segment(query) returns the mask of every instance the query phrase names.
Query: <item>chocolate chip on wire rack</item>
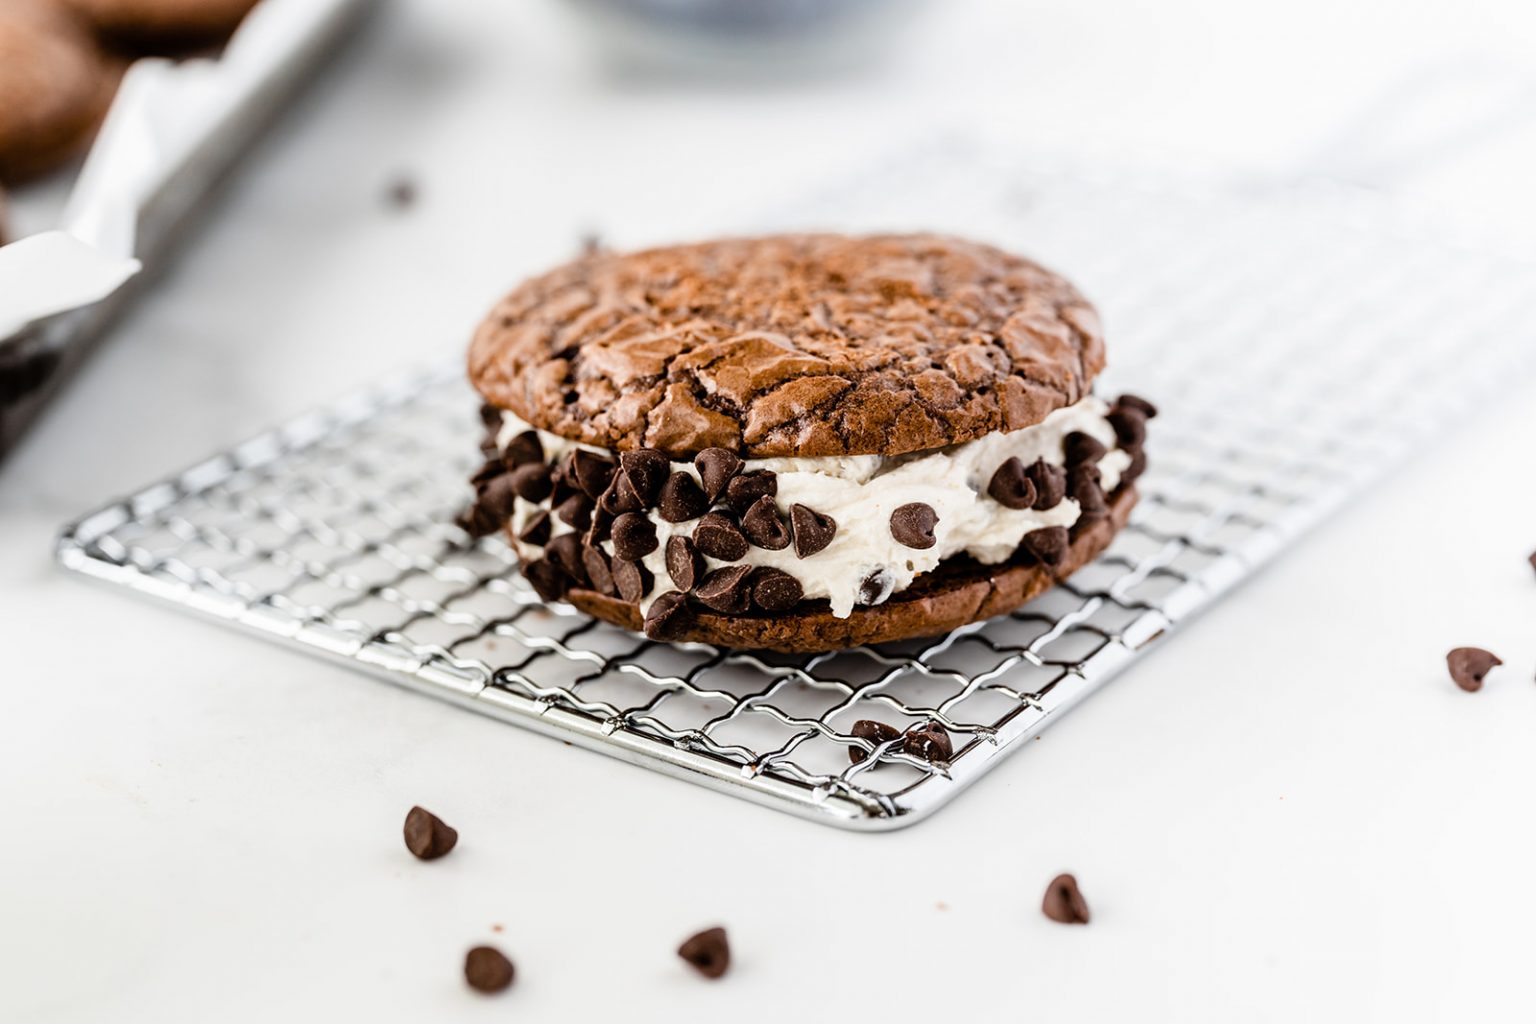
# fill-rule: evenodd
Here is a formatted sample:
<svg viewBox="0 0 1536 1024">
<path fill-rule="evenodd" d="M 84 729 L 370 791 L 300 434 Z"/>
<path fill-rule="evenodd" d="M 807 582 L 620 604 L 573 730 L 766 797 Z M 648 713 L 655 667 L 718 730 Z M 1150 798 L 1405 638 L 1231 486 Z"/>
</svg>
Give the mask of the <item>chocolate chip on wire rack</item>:
<svg viewBox="0 0 1536 1024">
<path fill-rule="evenodd" d="M 885 723 L 873 720 L 860 720 L 855 722 L 850 731 L 852 736 L 865 740 L 875 746 L 887 743 L 898 738 L 901 734 L 896 728 Z M 849 756 L 852 763 L 862 763 L 870 754 L 860 746 L 849 746 Z"/>
<path fill-rule="evenodd" d="M 785 571 L 770 567 L 760 567 L 752 571 L 750 582 L 752 602 L 763 610 L 770 612 L 781 612 L 788 611 L 801 601 L 804 595 L 803 587 L 799 580 Z"/>
<path fill-rule="evenodd" d="M 515 968 L 511 961 L 496 948 L 488 946 L 478 946 L 469 950 L 465 957 L 464 976 L 469 986 L 479 992 L 490 994 L 503 991 L 512 984 L 515 976 Z"/>
<path fill-rule="evenodd" d="M 405 845 L 414 856 L 422 860 L 435 860 L 449 853 L 457 843 L 458 833 L 435 815 L 419 806 L 412 806 L 405 820 L 403 831 Z"/>
<path fill-rule="evenodd" d="M 653 577 L 649 570 L 640 562 L 616 558 L 611 561 L 611 571 L 615 586 L 620 597 L 627 602 L 638 604 L 653 587 Z"/>
<path fill-rule="evenodd" d="M 1069 547 L 1069 534 L 1066 528 L 1058 526 L 1035 529 L 1024 536 L 1022 543 L 1023 548 L 1046 567 L 1058 567 L 1064 560 Z"/>
<path fill-rule="evenodd" d="M 657 640 L 671 640 L 680 636 L 688 620 L 687 597 L 679 591 L 670 591 L 657 597 L 652 603 L 645 616 L 643 630 L 647 637 Z"/>
<path fill-rule="evenodd" d="M 656 549 L 659 543 L 654 522 L 642 512 L 631 512 L 616 516 L 612 526 L 612 542 L 615 556 L 631 560 L 638 560 Z"/>
<path fill-rule="evenodd" d="M 932 762 L 948 762 L 953 754 L 952 743 L 946 731 L 936 722 L 931 721 L 923 725 L 911 727 L 905 734 L 902 747 L 905 752 L 915 757 Z"/>
<path fill-rule="evenodd" d="M 990 497 L 1006 508 L 1018 510 L 1031 508 L 1036 499 L 1035 486 L 1026 475 L 1022 462 L 1016 457 L 1011 457 L 1002 463 L 994 473 L 988 485 L 987 492 Z"/>
<path fill-rule="evenodd" d="M 659 516 L 664 520 L 673 523 L 684 522 L 699 518 L 708 510 L 710 504 L 703 491 L 690 473 L 677 472 L 672 474 L 662 486 L 658 501 Z"/>
<path fill-rule="evenodd" d="M 706 978 L 717 979 L 726 973 L 730 964 L 730 951 L 726 933 L 723 928 L 715 927 L 695 934 L 682 943 L 677 954 Z"/>
<path fill-rule="evenodd" d="M 1503 664 L 1502 660 L 1487 650 L 1473 647 L 1462 647 L 1451 650 L 1446 657 L 1449 672 L 1456 685 L 1466 692 L 1477 692 L 1482 688 L 1485 676 L 1493 668 Z"/>
<path fill-rule="evenodd" d="M 703 450 L 695 458 L 694 463 L 699 472 L 703 491 L 707 499 L 711 502 L 719 500 L 731 479 L 739 472 L 742 466 L 742 461 L 738 456 L 726 449 L 716 447 Z"/>
<path fill-rule="evenodd" d="M 763 496 L 774 497 L 777 493 L 777 477 L 772 471 L 758 471 L 741 473 L 730 480 L 725 489 L 725 502 L 739 515 L 745 515 Z"/>
<path fill-rule="evenodd" d="M 890 514 L 890 531 L 894 539 L 903 545 L 917 549 L 932 548 L 936 542 L 933 530 L 939 519 L 933 508 L 925 503 L 917 502 L 899 506 Z"/>
<path fill-rule="evenodd" d="M 698 584 L 694 592 L 695 599 L 710 609 L 723 614 L 740 614 L 748 610 L 750 593 L 747 579 L 753 568 L 745 565 L 723 567 L 710 573 Z"/>
<path fill-rule="evenodd" d="M 668 541 L 665 550 L 665 561 L 669 577 L 677 588 L 685 592 L 693 590 L 702 579 L 705 573 L 705 560 L 690 538 L 680 536 L 672 536 Z"/>
<path fill-rule="evenodd" d="M 796 503 L 791 506 L 790 519 L 794 545 L 797 557 L 804 558 L 824 550 L 830 544 L 837 532 L 837 523 L 831 516 L 820 513 L 803 504 Z"/>
<path fill-rule="evenodd" d="M 620 469 L 645 509 L 654 506 L 660 490 L 670 471 L 670 462 L 659 450 L 644 448 L 624 453 L 620 456 Z"/>
<path fill-rule="evenodd" d="M 745 557 L 749 549 L 748 541 L 737 524 L 729 515 L 721 512 L 711 512 L 702 517 L 694 529 L 692 538 L 699 551 L 708 556 L 723 561 L 734 561 Z"/>
<path fill-rule="evenodd" d="M 751 544 L 767 550 L 782 550 L 790 545 L 791 537 L 789 529 L 780 517 L 773 497 L 764 495 L 757 500 L 742 517 L 741 530 Z"/>
<path fill-rule="evenodd" d="M 1038 511 L 1048 510 L 1061 502 L 1066 495 L 1066 474 L 1064 469 L 1047 462 L 1042 457 L 1026 468 L 1025 474 L 1036 489 L 1036 499 L 1032 507 Z"/>
<path fill-rule="evenodd" d="M 1045 892 L 1042 904 L 1042 913 L 1051 920 L 1064 924 L 1088 924 L 1090 919 L 1089 909 L 1080 891 L 1075 877 L 1067 872 L 1059 875 L 1050 882 Z"/>
<path fill-rule="evenodd" d="M 528 519 L 518 537 L 520 541 L 533 545 L 542 546 L 547 543 L 551 535 L 552 526 L 550 514 L 544 510 L 540 510 Z"/>
</svg>

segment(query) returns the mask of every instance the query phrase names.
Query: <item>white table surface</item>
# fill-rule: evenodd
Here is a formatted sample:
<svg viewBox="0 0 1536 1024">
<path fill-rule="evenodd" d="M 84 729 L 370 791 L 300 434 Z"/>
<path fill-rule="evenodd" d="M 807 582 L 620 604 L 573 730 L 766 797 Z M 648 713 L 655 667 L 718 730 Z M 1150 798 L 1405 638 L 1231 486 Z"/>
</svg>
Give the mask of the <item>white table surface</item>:
<svg viewBox="0 0 1536 1024">
<path fill-rule="evenodd" d="M 1536 42 L 1536 19 L 1513 4 L 1235 4 L 944 1 L 877 66 L 844 76 L 707 87 L 597 73 L 580 33 L 552 3 L 401 2 L 256 157 L 217 218 L 0 472 L 0 808 L 0 1019 L 8 1021 L 837 1020 L 1532 1020 L 1533 782 L 1536 778 L 1536 580 L 1524 558 L 1536 544 L 1536 388 L 1487 395 L 1486 413 L 1346 512 L 928 822 L 893 835 L 850 835 L 657 776 L 207 625 L 62 574 L 49 558 L 55 528 L 72 514 L 400 365 L 458 351 L 482 310 L 520 275 L 567 255 L 587 227 L 623 243 L 699 234 L 740 203 L 760 207 L 944 125 L 995 129 L 1060 150 L 1151 151 L 1202 164 L 1286 169 L 1331 152 L 1330 131 L 1414 67 L 1515 67 Z M 1518 231 L 1536 223 L 1527 180 L 1534 146 L 1529 124 L 1461 148 L 1398 187 L 1468 222 Z M 681 937 L 716 921 L 730 928 L 737 964 L 719 984 L 692 977 L 672 954 Z M 399 824 L 413 802 L 432 807 L 463 834 L 450 858 L 422 865 L 402 849 Z M 459 972 L 464 949 L 490 940 L 517 961 L 516 989 L 491 1000 L 465 990 Z M 1087 929 L 1052 925 L 1037 909 L 1045 882 L 1061 869 L 1077 873 L 1095 917 Z M 1450 686 L 1441 658 L 1459 644 L 1488 645 L 1509 662 L 1476 696 Z M 380 195 L 396 172 L 420 181 L 418 206 L 390 213 Z"/>
</svg>

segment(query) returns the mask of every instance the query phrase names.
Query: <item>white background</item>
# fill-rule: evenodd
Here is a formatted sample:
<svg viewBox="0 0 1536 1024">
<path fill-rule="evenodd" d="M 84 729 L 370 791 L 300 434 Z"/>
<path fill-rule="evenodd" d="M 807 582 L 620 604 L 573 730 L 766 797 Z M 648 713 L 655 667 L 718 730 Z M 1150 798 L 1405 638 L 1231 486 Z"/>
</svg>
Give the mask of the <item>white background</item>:
<svg viewBox="0 0 1536 1024">
<path fill-rule="evenodd" d="M 928 822 L 894 835 L 858 836 L 802 822 L 511 728 L 66 577 L 49 560 L 57 524 L 85 508 L 406 363 L 460 350 L 480 313 L 519 276 L 568 255 L 587 228 L 623 244 L 696 234 L 944 128 L 985 129 L 1029 146 L 1286 172 L 1336 158 L 1360 111 L 1430 75 L 1460 83 L 1421 104 L 1431 133 L 1478 122 L 1484 106 L 1536 110 L 1520 68 L 1536 45 L 1536 19 L 1522 3 L 939 2 L 876 59 L 844 74 L 772 73 L 766 82 L 684 82 L 603 72 L 581 27 L 550 1 L 397 3 L 253 161 L 218 216 L 0 473 L 0 808 L 0 1018 L 7 1021 L 650 1020 L 1532 1020 L 1536 903 L 1532 784 L 1536 781 L 1536 580 L 1524 558 L 1536 544 L 1536 390 L 1487 395 L 1484 414 L 1368 496 Z M 1517 119 L 1436 149 L 1396 189 L 1479 228 L 1530 233 L 1533 124 Z M 737 967 L 713 985 L 686 972 L 671 951 L 691 930 L 718 922 L 731 929 Z M 449 859 L 422 865 L 402 850 L 399 823 L 413 802 L 438 810 L 464 837 Z M 494 1000 L 466 991 L 458 973 L 464 948 L 494 940 L 519 964 L 516 989 Z M 1087 929 L 1052 925 L 1037 910 L 1045 882 L 1060 869 L 1077 873 L 1095 917 Z M 1509 662 L 1477 696 L 1451 687 L 1441 657 L 1458 644 L 1488 645 Z M 388 180 L 404 172 L 420 182 L 420 203 L 402 214 L 380 201 Z"/>
</svg>

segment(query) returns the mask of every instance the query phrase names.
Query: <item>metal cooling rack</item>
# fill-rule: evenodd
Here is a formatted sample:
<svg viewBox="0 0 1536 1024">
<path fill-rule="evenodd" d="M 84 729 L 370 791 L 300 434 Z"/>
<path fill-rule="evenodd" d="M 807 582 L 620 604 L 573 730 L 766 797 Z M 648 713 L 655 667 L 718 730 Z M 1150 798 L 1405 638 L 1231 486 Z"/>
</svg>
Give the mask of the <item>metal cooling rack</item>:
<svg viewBox="0 0 1536 1024">
<path fill-rule="evenodd" d="M 1536 362 L 1536 292 L 1531 265 L 1392 232 L 1360 197 L 1324 188 L 1234 190 L 1003 165 L 971 153 L 937 157 L 808 203 L 796 213 L 806 223 L 891 226 L 931 210 L 928 222 L 993 238 L 1067 268 L 1105 310 L 1116 368 L 1104 391 L 1126 386 L 1158 401 L 1141 506 L 1103 558 L 1018 612 L 941 638 L 806 657 L 659 644 L 590 620 L 563 604 L 545 608 L 515 572 L 513 554 L 495 537 L 472 543 L 450 523 L 469 495 L 464 481 L 476 459 L 477 403 L 453 367 L 399 381 L 287 424 L 83 518 L 65 530 L 58 551 L 64 565 L 527 727 L 813 819 L 860 829 L 888 829 L 923 818 L 1270 558 L 1330 510 Z M 955 740 L 950 764 L 927 764 L 887 745 L 851 765 L 852 723 L 868 717 L 899 726 L 936 719 Z"/>
</svg>

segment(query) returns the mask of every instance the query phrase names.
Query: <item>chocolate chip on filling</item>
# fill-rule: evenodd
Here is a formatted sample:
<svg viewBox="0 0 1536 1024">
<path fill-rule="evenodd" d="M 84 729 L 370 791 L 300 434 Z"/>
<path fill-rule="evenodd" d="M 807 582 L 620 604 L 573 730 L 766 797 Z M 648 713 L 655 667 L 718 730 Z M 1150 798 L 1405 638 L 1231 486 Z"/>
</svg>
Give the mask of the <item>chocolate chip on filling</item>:
<svg viewBox="0 0 1536 1024">
<path fill-rule="evenodd" d="M 734 453 L 726 449 L 715 447 L 703 450 L 694 458 L 694 464 L 700 475 L 703 491 L 708 501 L 712 503 L 720 498 L 730 481 L 742 469 L 742 460 Z"/>
<path fill-rule="evenodd" d="M 563 599 L 569 582 L 568 577 L 554 562 L 547 558 L 540 558 L 524 564 L 524 574 L 536 592 L 544 601 L 549 602 Z"/>
<path fill-rule="evenodd" d="M 570 476 L 578 487 L 589 497 L 595 500 L 600 498 L 607 489 L 616 469 L 615 463 L 611 459 L 583 449 L 576 449 L 569 457 L 568 465 Z"/>
<path fill-rule="evenodd" d="M 668 539 L 665 551 L 665 559 L 669 577 L 679 590 L 686 592 L 692 591 L 703 578 L 706 570 L 704 558 L 691 539 L 681 536 L 674 536 Z"/>
<path fill-rule="evenodd" d="M 501 459 L 510 470 L 528 464 L 544 464 L 545 454 L 536 430 L 529 429 L 519 433 L 509 442 L 501 454 Z"/>
<path fill-rule="evenodd" d="M 791 544 L 790 530 L 779 516 L 773 496 L 763 495 L 750 507 L 741 520 L 741 530 L 751 544 L 766 550 L 782 550 Z"/>
<path fill-rule="evenodd" d="M 592 589 L 607 596 L 614 596 L 617 592 L 610 559 L 602 549 L 589 543 L 582 546 L 582 561 Z"/>
<path fill-rule="evenodd" d="M 939 519 L 933 508 L 925 503 L 918 502 L 901 505 L 890 514 L 890 530 L 892 535 L 900 544 L 917 549 L 926 549 L 935 546 L 936 540 L 933 530 Z"/>
<path fill-rule="evenodd" d="M 661 518 L 670 523 L 690 521 L 698 518 L 708 511 L 710 502 L 691 474 L 684 472 L 673 472 L 662 486 L 658 500 L 658 511 Z"/>
<path fill-rule="evenodd" d="M 1049 567 L 1055 567 L 1063 562 L 1069 546 L 1069 531 L 1060 525 L 1034 530 L 1024 536 L 1021 546 L 1041 563 Z"/>
<path fill-rule="evenodd" d="M 615 517 L 612 526 L 612 542 L 614 554 L 621 558 L 632 560 L 639 560 L 659 547 L 655 524 L 643 512 L 629 512 Z"/>
<path fill-rule="evenodd" d="M 831 542 L 837 533 L 837 523 L 832 517 L 818 512 L 803 504 L 796 503 L 791 506 L 790 517 L 794 545 L 797 557 L 802 559 L 825 549 Z"/>
<path fill-rule="evenodd" d="M 804 595 L 803 586 L 793 575 L 778 569 L 769 567 L 760 567 L 752 571 L 750 581 L 752 602 L 766 612 L 782 612 L 790 609 L 800 602 Z"/>
<path fill-rule="evenodd" d="M 615 586 L 620 597 L 627 602 L 637 604 L 652 591 L 654 579 L 650 571 L 640 562 L 616 558 L 611 561 L 611 570 Z"/>
<path fill-rule="evenodd" d="M 867 573 L 861 581 L 858 596 L 858 604 L 865 606 L 872 606 L 880 604 L 889 599 L 894 590 L 895 582 L 894 577 L 881 567 Z"/>
<path fill-rule="evenodd" d="M 587 577 L 579 537 L 574 533 L 565 533 L 556 537 L 545 546 L 545 557 L 560 569 L 578 586 L 586 586 L 589 581 Z"/>
<path fill-rule="evenodd" d="M 688 622 L 687 597 L 679 591 L 670 591 L 657 597 L 646 613 L 643 625 L 643 631 L 648 638 L 659 640 L 669 640 L 681 635 Z"/>
<path fill-rule="evenodd" d="M 572 495 L 560 504 L 556 512 L 559 519 L 579 531 L 584 531 L 590 526 L 594 504 L 593 500 L 584 494 L 579 493 Z"/>
<path fill-rule="evenodd" d="M 707 575 L 694 591 L 693 597 L 702 604 L 714 611 L 724 614 L 740 614 L 748 611 L 750 595 L 748 577 L 753 570 L 751 566 L 737 565 L 715 570 Z"/>
<path fill-rule="evenodd" d="M 1090 464 L 1099 461 L 1108 451 L 1105 445 L 1089 434 L 1079 431 L 1075 431 L 1066 435 L 1063 441 L 1063 449 L 1066 465 L 1070 467 L 1082 464 Z"/>
<path fill-rule="evenodd" d="M 1066 494 L 1066 473 L 1064 469 L 1047 462 L 1043 458 L 1039 458 L 1025 469 L 1025 474 L 1035 489 L 1037 495 L 1032 507 L 1036 511 L 1048 510 L 1059 504 Z"/>
<path fill-rule="evenodd" d="M 737 515 L 745 515 L 760 498 L 765 496 L 772 497 L 777 495 L 777 475 L 770 471 L 761 470 L 741 473 L 730 480 L 725 489 L 724 500 Z"/>
<path fill-rule="evenodd" d="M 670 462 L 665 455 L 654 449 L 639 449 L 620 454 L 620 469 L 643 508 L 650 508 L 655 504 L 663 483 L 667 480 L 670 469 Z"/>
<path fill-rule="evenodd" d="M 698 550 L 707 556 L 722 561 L 736 561 L 746 556 L 749 549 L 748 541 L 736 523 L 728 514 L 721 512 L 710 512 L 700 519 L 694 530 L 692 538 Z"/>
<path fill-rule="evenodd" d="M 518 535 L 518 540 L 532 545 L 543 546 L 549 541 L 552 530 L 549 512 L 541 509 L 533 514 L 527 521 Z"/>
<path fill-rule="evenodd" d="M 1016 457 L 1011 457 L 1000 465 L 993 475 L 987 489 L 988 495 L 1006 508 L 1017 510 L 1029 509 L 1035 503 L 1037 496 L 1035 486 L 1027 476 L 1022 462 Z"/>
</svg>

